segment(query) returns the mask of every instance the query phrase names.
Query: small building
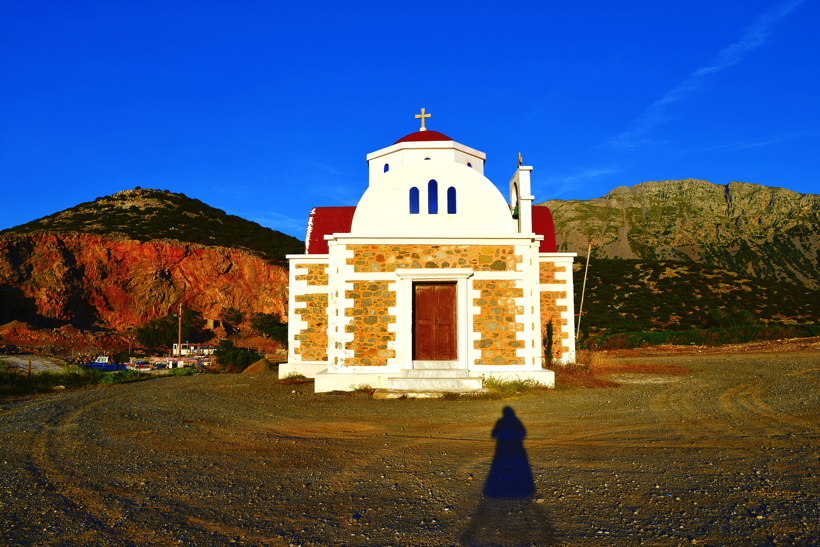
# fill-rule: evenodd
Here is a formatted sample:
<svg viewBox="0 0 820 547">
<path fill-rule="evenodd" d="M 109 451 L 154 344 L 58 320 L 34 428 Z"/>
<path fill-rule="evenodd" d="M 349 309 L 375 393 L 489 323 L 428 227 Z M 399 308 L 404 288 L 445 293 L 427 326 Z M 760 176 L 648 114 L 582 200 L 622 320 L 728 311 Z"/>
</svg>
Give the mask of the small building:
<svg viewBox="0 0 820 547">
<path fill-rule="evenodd" d="M 178 344 L 173 344 L 171 355 L 175 356 L 179 355 L 189 357 L 204 357 L 213 355 L 217 347 L 216 345 L 210 344 L 182 343 L 178 353 Z"/>
<path fill-rule="evenodd" d="M 308 222 L 305 255 L 288 255 L 290 269 L 289 292 L 289 361 L 280 365 L 280 378 L 294 373 L 315 379 L 315 391 L 351 390 L 364 385 L 398 392 L 467 391 L 480 388 L 484 377 L 532 379 L 552 387 L 554 380 L 551 363 L 567 364 L 575 361 L 572 266 L 574 253 L 556 253 L 553 222 L 547 207 L 533 207 L 530 186 L 531 167 L 519 163 L 509 183 L 509 202 L 484 174 L 485 154 L 435 131 L 426 130 L 422 116 L 422 129 L 368 155 L 369 186 L 356 207 L 324 207 L 312 209 Z"/>
</svg>

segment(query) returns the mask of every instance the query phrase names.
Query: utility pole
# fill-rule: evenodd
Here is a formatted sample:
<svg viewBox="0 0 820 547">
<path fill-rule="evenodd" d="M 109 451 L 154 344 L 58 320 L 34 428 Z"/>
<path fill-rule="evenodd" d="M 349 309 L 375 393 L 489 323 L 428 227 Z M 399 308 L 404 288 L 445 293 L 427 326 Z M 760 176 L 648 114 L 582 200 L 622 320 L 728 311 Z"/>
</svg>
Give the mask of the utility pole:
<svg viewBox="0 0 820 547">
<path fill-rule="evenodd" d="M 182 303 L 179 304 L 178 319 L 178 333 L 177 356 L 177 367 L 181 366 L 180 365 L 181 357 L 181 346 L 182 324 Z"/>
<path fill-rule="evenodd" d="M 582 288 L 582 294 L 580 302 L 579 309 L 578 321 L 576 327 L 576 339 L 577 341 L 580 329 L 582 313 L 587 277 L 590 259 L 591 245 L 591 240 L 588 243 L 588 249 L 586 259 L 586 264 L 583 283 Z"/>
</svg>

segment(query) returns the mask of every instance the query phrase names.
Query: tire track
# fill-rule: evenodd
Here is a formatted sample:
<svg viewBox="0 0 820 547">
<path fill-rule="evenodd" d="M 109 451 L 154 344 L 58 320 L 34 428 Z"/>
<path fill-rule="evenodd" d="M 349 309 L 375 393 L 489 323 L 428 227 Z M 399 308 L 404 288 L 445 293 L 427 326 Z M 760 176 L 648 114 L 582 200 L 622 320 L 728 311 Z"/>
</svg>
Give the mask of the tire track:
<svg viewBox="0 0 820 547">
<path fill-rule="evenodd" d="M 44 432 L 33 437 L 30 451 L 33 471 L 52 487 L 54 495 L 65 500 L 69 508 L 65 516 L 77 521 L 80 512 L 79 520 L 87 522 L 94 532 L 102 534 L 111 545 L 134 545 L 134 542 L 122 542 L 123 532 L 114 529 L 125 521 L 124 516 L 111 501 L 112 496 L 119 496 L 123 493 L 113 491 L 109 488 L 103 488 L 91 481 L 86 481 L 74 473 L 65 471 L 61 463 L 68 459 L 61 456 L 67 447 L 80 447 L 84 444 L 78 437 L 80 432 L 79 421 L 83 416 L 95 411 L 99 412 L 100 408 L 117 397 L 113 390 L 95 390 L 93 393 L 97 400 L 87 401 L 70 411 L 65 411 L 46 421 Z M 128 530 L 126 536 L 141 538 L 146 541 L 156 542 L 166 540 L 153 532 L 137 530 L 125 523 Z M 124 498 L 125 501 L 133 502 L 135 500 Z"/>
<path fill-rule="evenodd" d="M 227 542 L 226 538 L 241 537 L 261 545 L 281 546 L 288 544 L 284 540 L 254 533 L 239 526 L 231 526 L 219 518 L 202 518 L 202 507 L 197 508 L 197 503 L 180 506 L 178 499 L 162 501 L 155 495 L 147 496 L 132 486 L 111 481 L 105 474 L 96 476 L 69 468 L 67 463 L 78 456 L 71 453 L 85 448 L 85 455 L 92 458 L 96 451 L 82 427 L 83 422 L 91 420 L 96 428 L 107 425 L 94 421 L 96 416 L 104 416 L 115 408 L 129 407 L 128 394 L 116 388 L 94 391 L 95 400 L 87 401 L 73 409 L 54 416 L 45 423 L 43 432 L 33 437 L 30 450 L 33 473 L 50 485 L 54 497 L 62 500 L 64 518 L 84 523 L 87 530 L 76 539 L 76 545 L 98 544 L 135 546 L 148 545 L 178 545 L 180 541 L 173 530 L 185 530 L 190 534 L 214 537 L 216 546 Z M 148 523 L 164 521 L 170 525 L 165 528 L 148 525 Z M 64 544 L 64 538 L 56 543 Z M 98 465 L 107 465 L 103 460 Z"/>
</svg>

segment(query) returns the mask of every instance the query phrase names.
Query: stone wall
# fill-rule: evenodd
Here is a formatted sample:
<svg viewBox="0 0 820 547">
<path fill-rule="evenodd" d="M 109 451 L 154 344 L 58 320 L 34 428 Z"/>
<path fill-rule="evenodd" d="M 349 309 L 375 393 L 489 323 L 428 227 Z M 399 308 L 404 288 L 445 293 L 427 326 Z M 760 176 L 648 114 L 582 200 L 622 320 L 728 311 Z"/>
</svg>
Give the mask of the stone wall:
<svg viewBox="0 0 820 547">
<path fill-rule="evenodd" d="M 524 313 L 523 307 L 517 305 L 515 299 L 523 297 L 523 289 L 516 287 L 516 280 L 473 280 L 473 288 L 480 291 L 480 296 L 472 303 L 480 308 L 480 313 L 473 317 L 473 330 L 481 334 L 481 339 L 474 341 L 474 347 L 481 350 L 481 357 L 475 360 L 476 365 L 515 365 L 524 364 L 524 359 L 517 356 L 517 349 L 525 347 L 525 342 L 517 339 L 517 333 L 524 331 L 524 324 L 516 322 L 516 318 Z"/>
<path fill-rule="evenodd" d="M 328 361 L 327 348 L 328 343 L 327 328 L 328 320 L 327 316 L 328 294 L 306 294 L 304 295 L 295 295 L 295 302 L 300 303 L 306 303 L 305 307 L 295 309 L 294 313 L 300 315 L 302 320 L 307 323 L 307 328 L 301 330 L 293 337 L 298 343 L 294 349 L 294 353 L 301 356 L 302 361 Z"/>
<path fill-rule="evenodd" d="M 328 286 L 328 275 L 326 271 L 328 264 L 295 264 L 295 269 L 307 269 L 308 273 L 306 274 L 297 274 L 295 278 L 298 281 L 306 281 L 308 286 Z"/>
<path fill-rule="evenodd" d="M 345 366 L 387 366 L 387 360 L 395 357 L 395 350 L 388 348 L 388 343 L 395 341 L 396 334 L 388 330 L 388 325 L 396 323 L 396 315 L 389 315 L 389 308 L 396 305 L 396 292 L 389 287 L 394 281 L 352 280 L 353 290 L 345 290 L 345 297 L 354 301 L 353 307 L 345 309 L 345 316 L 353 318 L 344 330 L 354 335 L 353 340 L 346 342 L 345 349 L 354 352 L 354 357 L 345 359 Z"/>
<path fill-rule="evenodd" d="M 540 294 L 541 308 L 542 340 L 546 338 L 548 333 L 548 325 L 552 322 L 552 358 L 557 360 L 562 358 L 564 354 L 569 352 L 569 348 L 562 342 L 570 337 L 567 329 L 567 320 L 561 317 L 561 313 L 567 311 L 567 306 L 557 304 L 557 299 L 562 298 L 566 298 L 567 293 L 564 291 L 542 291 Z"/>
<path fill-rule="evenodd" d="M 499 246 L 431 245 L 348 245 L 348 249 L 354 251 L 354 257 L 347 259 L 347 264 L 353 266 L 355 272 L 393 272 L 398 269 L 413 268 L 471 268 L 475 271 L 518 271 L 517 265 L 522 262 L 522 255 L 514 255 L 514 249 L 512 245 Z"/>
<path fill-rule="evenodd" d="M 539 262 L 539 278 L 541 284 L 563 283 L 563 280 L 556 280 L 555 274 L 560 272 L 561 273 L 566 272 L 566 266 L 559 266 L 551 262 Z"/>
</svg>

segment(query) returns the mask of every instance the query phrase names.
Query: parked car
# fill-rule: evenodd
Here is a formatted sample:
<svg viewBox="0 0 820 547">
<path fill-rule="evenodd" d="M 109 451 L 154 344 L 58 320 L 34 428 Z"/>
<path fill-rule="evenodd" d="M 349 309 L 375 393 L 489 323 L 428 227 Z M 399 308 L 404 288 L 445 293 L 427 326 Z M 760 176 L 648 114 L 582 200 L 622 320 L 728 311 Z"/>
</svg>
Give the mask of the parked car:
<svg viewBox="0 0 820 547">
<path fill-rule="evenodd" d="M 135 360 L 127 365 L 128 369 L 139 370 L 146 369 L 150 368 L 150 363 L 146 360 Z"/>
<path fill-rule="evenodd" d="M 99 370 L 106 372 L 124 371 L 128 368 L 124 365 L 109 362 L 108 357 L 104 356 L 100 356 L 92 363 L 82 364 L 82 366 Z"/>
</svg>

